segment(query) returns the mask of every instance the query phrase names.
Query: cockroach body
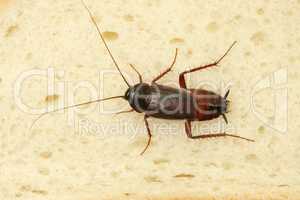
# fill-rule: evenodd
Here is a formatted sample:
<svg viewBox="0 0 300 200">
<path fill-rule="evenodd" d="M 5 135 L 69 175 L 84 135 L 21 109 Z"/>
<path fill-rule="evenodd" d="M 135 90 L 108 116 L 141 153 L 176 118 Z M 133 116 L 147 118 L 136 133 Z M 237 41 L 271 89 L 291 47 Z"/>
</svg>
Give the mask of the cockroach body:
<svg viewBox="0 0 300 200">
<path fill-rule="evenodd" d="M 254 140 L 249 139 L 236 135 L 224 133 L 210 134 L 192 135 L 191 126 L 191 122 L 196 121 L 204 121 L 213 119 L 222 116 L 227 124 L 228 122 L 226 116 L 228 102 L 227 97 L 229 93 L 229 89 L 223 97 L 211 91 L 203 89 L 191 89 L 187 88 L 185 80 L 185 75 L 194 72 L 212 67 L 217 66 L 220 62 L 229 52 L 235 44 L 237 42 L 234 42 L 222 57 L 217 60 L 217 61 L 207 65 L 194 68 L 180 73 L 179 78 L 179 82 L 180 88 L 175 88 L 155 83 L 160 79 L 169 72 L 170 72 L 176 61 L 178 51 L 176 48 L 175 56 L 170 66 L 158 76 L 152 80 L 151 84 L 144 83 L 141 75 L 131 63 L 130 66 L 139 76 L 139 83 L 133 86 L 130 85 L 122 73 L 105 40 L 87 5 L 82 1 L 82 2 L 89 14 L 90 18 L 98 31 L 99 35 L 113 62 L 128 87 L 124 96 L 116 96 L 103 99 L 99 99 L 54 110 L 53 112 L 102 101 L 120 98 L 127 100 L 132 109 L 117 113 L 118 114 L 131 112 L 135 111 L 144 114 L 144 120 L 148 134 L 148 140 L 147 144 L 141 153 L 142 155 L 150 145 L 152 135 L 149 127 L 148 118 L 151 117 L 172 120 L 185 120 L 185 130 L 188 137 L 192 139 L 219 137 L 226 137 L 226 136 L 238 138 L 253 142 Z M 47 112 L 39 116 L 36 120 L 51 112 Z"/>
<path fill-rule="evenodd" d="M 222 97 L 214 92 L 202 89 L 192 89 L 188 90 L 183 88 L 175 88 L 163 85 L 160 85 L 155 83 L 151 85 L 144 83 L 140 83 L 128 89 L 125 94 L 125 98 L 136 112 L 143 113 L 150 117 L 173 120 L 182 120 L 184 119 L 192 121 L 200 121 L 209 120 L 217 118 L 221 115 L 225 116 L 227 109 L 228 100 L 226 100 L 226 97 Z"/>
<path fill-rule="evenodd" d="M 135 111 L 139 113 L 144 113 L 144 118 L 149 137 L 147 145 L 141 154 L 143 154 L 150 144 L 152 136 L 147 118 L 151 117 L 172 120 L 185 120 L 185 128 L 187 136 L 192 139 L 216 137 L 222 137 L 229 136 L 247 140 L 248 141 L 254 141 L 240 136 L 225 133 L 209 134 L 193 136 L 191 132 L 191 122 L 196 121 L 204 121 L 213 119 L 222 116 L 227 124 L 228 121 L 225 115 L 227 112 L 229 89 L 223 97 L 215 93 L 215 92 L 203 89 L 190 89 L 186 88 L 185 75 L 186 74 L 214 66 L 217 66 L 222 59 L 227 55 L 236 42 L 234 42 L 222 57 L 215 62 L 207 65 L 194 68 L 180 73 L 179 78 L 179 82 L 180 88 L 175 88 L 155 83 L 166 74 L 170 72 L 176 61 L 178 49 L 176 49 L 175 57 L 170 67 L 158 76 L 149 84 L 143 82 L 141 74 L 131 65 L 130 66 L 138 73 L 140 82 L 133 86 L 128 85 L 129 87 L 125 93 L 124 97 L 129 103 L 132 109 L 124 112 L 130 112 Z"/>
</svg>

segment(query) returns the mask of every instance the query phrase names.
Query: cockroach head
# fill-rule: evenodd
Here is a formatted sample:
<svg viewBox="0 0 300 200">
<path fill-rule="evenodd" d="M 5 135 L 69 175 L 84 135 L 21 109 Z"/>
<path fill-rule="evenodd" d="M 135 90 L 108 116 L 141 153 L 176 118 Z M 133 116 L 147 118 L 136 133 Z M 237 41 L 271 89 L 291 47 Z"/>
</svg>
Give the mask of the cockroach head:
<svg viewBox="0 0 300 200">
<path fill-rule="evenodd" d="M 129 100 L 132 89 L 132 87 L 129 87 L 126 91 L 124 97 L 128 102 Z"/>
<path fill-rule="evenodd" d="M 141 112 L 146 109 L 149 103 L 150 99 L 149 99 L 150 97 L 151 89 L 149 84 L 143 83 L 139 83 L 135 85 L 130 87 L 129 87 L 125 93 L 124 97 L 129 103 L 132 108 L 138 112 Z"/>
</svg>

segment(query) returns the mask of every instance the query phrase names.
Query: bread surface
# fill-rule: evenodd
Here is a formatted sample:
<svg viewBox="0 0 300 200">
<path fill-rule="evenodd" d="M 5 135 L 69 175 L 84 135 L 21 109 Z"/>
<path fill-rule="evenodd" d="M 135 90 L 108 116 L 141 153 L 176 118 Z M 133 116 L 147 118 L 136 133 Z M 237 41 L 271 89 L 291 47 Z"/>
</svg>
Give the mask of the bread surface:
<svg viewBox="0 0 300 200">
<path fill-rule="evenodd" d="M 32 108 L 40 109 L 46 106 L 79 103 L 97 98 L 124 94 L 127 87 L 118 74 L 86 11 L 80 1 L 30 0 L 0 0 L 0 62 L 1 66 L 0 81 L 0 199 L 64 199 L 81 200 L 116 199 L 193 199 L 197 200 L 218 199 L 242 200 L 300 199 L 300 164 L 299 103 L 300 29 L 300 1 L 255 1 L 140 0 L 119 0 L 107 1 L 85 0 L 101 29 L 117 61 L 131 83 L 137 83 L 138 77 L 129 67 L 130 62 L 143 74 L 144 81 L 149 82 L 172 62 L 175 48 L 179 49 L 178 59 L 173 70 L 159 82 L 178 88 L 178 74 L 189 68 L 207 64 L 219 58 L 234 41 L 238 42 L 226 58 L 217 67 L 187 75 L 187 83 L 190 88 L 207 88 L 224 95 L 229 87 L 230 111 L 227 115 L 230 124 L 225 125 L 223 119 L 193 123 L 193 134 L 215 133 L 224 131 L 253 139 L 255 143 L 229 138 L 190 140 L 185 134 L 183 121 L 148 119 L 153 135 L 151 146 L 143 156 L 139 155 L 148 140 L 142 114 L 130 113 L 116 116 L 103 113 L 103 109 L 111 112 L 130 109 L 126 102 L 119 100 L 86 106 L 44 116 L 30 129 L 31 124 L 38 115 Z M 55 77 L 54 85 L 50 82 L 53 72 Z"/>
</svg>

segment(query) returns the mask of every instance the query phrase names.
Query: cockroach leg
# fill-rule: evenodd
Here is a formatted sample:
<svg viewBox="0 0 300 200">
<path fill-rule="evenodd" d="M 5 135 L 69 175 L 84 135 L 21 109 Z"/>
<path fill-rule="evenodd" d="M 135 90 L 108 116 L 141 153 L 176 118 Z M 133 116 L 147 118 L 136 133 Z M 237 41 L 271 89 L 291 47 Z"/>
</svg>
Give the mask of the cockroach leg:
<svg viewBox="0 0 300 200">
<path fill-rule="evenodd" d="M 226 56 L 236 43 L 236 41 L 235 41 L 224 54 L 223 56 L 218 59 L 218 60 L 213 63 L 206 65 L 198 67 L 188 70 L 184 71 L 185 72 L 180 73 L 179 78 L 179 83 L 181 88 L 186 88 L 184 89 L 188 88 L 186 86 L 185 78 L 184 75 L 190 73 L 198 71 L 204 69 L 209 68 L 215 66 L 217 66 L 225 56 Z"/>
<path fill-rule="evenodd" d="M 186 122 L 185 120 L 185 130 L 188 137 L 191 138 L 193 137 L 191 131 L 191 121 L 187 120 Z"/>
<path fill-rule="evenodd" d="M 148 137 L 148 141 L 144 149 L 140 154 L 141 155 L 143 155 L 149 146 L 150 145 L 152 136 L 151 131 L 149 127 L 149 122 L 148 124 L 147 118 L 149 118 L 149 116 L 145 115 L 144 114 L 144 119 L 145 125 L 147 129 Z"/>
<path fill-rule="evenodd" d="M 155 78 L 152 80 L 152 84 L 159 80 L 161 78 L 169 72 L 170 72 L 176 61 L 178 52 L 178 50 L 176 47 L 175 54 L 173 61 L 169 67 Z"/>
<path fill-rule="evenodd" d="M 186 83 L 184 75 L 192 72 L 196 72 L 195 71 L 207 68 L 214 66 L 218 65 L 216 64 L 218 63 L 213 63 L 211 64 L 207 64 L 209 65 L 202 66 L 195 68 L 194 68 L 190 70 L 185 71 L 181 73 L 180 72 L 179 79 L 179 84 L 181 88 L 183 88 L 187 89 Z"/>
<path fill-rule="evenodd" d="M 129 64 L 132 69 L 138 74 L 139 79 L 139 83 L 142 83 L 143 81 L 142 76 L 136 68 L 131 64 Z"/>
<path fill-rule="evenodd" d="M 254 140 L 246 138 L 236 135 L 224 133 L 210 134 L 201 135 L 195 136 L 192 135 L 191 126 L 191 121 L 188 121 L 188 119 L 185 123 L 185 128 L 187 136 L 192 139 L 201 139 L 217 137 L 232 137 L 241 139 L 246 140 L 250 142 L 255 142 Z"/>
</svg>

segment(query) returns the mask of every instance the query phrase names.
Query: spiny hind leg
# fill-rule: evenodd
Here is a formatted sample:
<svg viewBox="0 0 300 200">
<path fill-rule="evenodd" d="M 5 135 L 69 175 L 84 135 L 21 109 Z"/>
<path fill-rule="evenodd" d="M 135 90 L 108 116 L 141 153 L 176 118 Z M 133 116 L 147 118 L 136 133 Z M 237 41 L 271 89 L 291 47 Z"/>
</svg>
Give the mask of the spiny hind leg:
<svg viewBox="0 0 300 200">
<path fill-rule="evenodd" d="M 207 134 L 194 136 L 192 135 L 191 126 L 191 121 L 188 121 L 188 119 L 185 123 L 185 130 L 188 137 L 192 139 L 201 139 L 217 137 L 232 137 L 241 139 L 246 140 L 252 142 L 254 142 L 254 140 L 246 138 L 236 135 L 229 134 L 225 133 Z"/>
<path fill-rule="evenodd" d="M 221 61 L 229 52 L 236 43 L 236 40 L 223 55 L 222 57 L 221 57 L 216 61 L 212 63 L 207 65 L 201 66 L 188 70 L 184 71 L 185 72 L 180 73 L 179 78 L 179 84 L 181 88 L 183 88 L 187 89 L 186 84 L 185 78 L 185 74 L 186 74 L 198 71 L 204 69 L 209 68 L 215 66 L 217 66 Z"/>
<path fill-rule="evenodd" d="M 214 66 L 218 65 L 217 64 L 215 61 L 214 63 L 203 66 L 201 66 L 196 68 L 190 69 L 192 70 L 187 70 L 181 73 L 180 72 L 179 79 L 179 84 L 181 88 L 183 88 L 187 89 L 185 78 L 185 74 L 191 73 L 197 71 L 207 68 Z"/>
</svg>

